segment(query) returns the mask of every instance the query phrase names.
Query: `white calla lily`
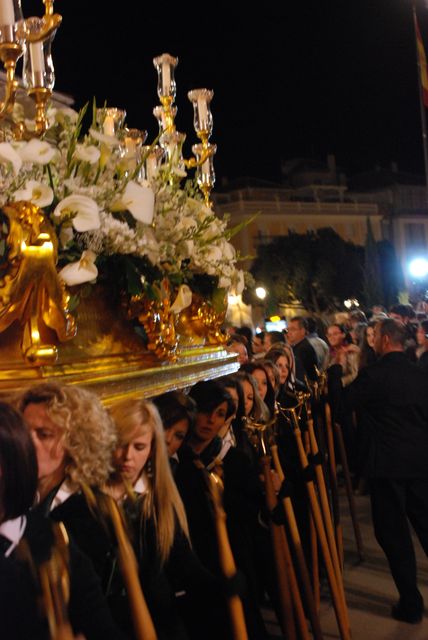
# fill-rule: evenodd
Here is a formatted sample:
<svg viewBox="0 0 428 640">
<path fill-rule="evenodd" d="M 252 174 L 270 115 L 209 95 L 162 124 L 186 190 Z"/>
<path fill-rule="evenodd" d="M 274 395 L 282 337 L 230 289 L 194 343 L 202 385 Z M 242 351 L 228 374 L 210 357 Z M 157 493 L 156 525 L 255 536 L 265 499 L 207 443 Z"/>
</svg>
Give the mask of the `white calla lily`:
<svg viewBox="0 0 428 640">
<path fill-rule="evenodd" d="M 86 162 L 93 164 L 97 163 L 100 158 L 101 154 L 99 148 L 93 145 L 88 146 L 81 144 L 76 144 L 76 150 L 74 154 L 74 158 L 81 161 Z"/>
<path fill-rule="evenodd" d="M 2 142 L 0 145 L 0 163 L 9 163 L 12 165 L 14 174 L 17 175 L 21 168 L 22 164 L 22 160 L 20 156 L 10 143 Z"/>
<path fill-rule="evenodd" d="M 95 262 L 97 255 L 91 251 L 87 250 L 83 252 L 79 261 L 66 265 L 58 274 L 60 278 L 64 281 L 67 286 L 73 286 L 85 283 L 96 279 L 98 275 L 98 270 L 95 264 Z"/>
<path fill-rule="evenodd" d="M 108 146 L 111 147 L 118 146 L 121 142 L 114 136 L 107 135 L 99 132 L 92 128 L 89 131 L 89 132 L 92 138 L 93 138 L 97 141 L 103 143 Z"/>
<path fill-rule="evenodd" d="M 56 149 L 48 143 L 35 138 L 33 138 L 23 146 L 19 148 L 18 152 L 21 158 L 25 162 L 30 162 L 44 165 L 49 163 L 54 158 L 57 153 Z"/>
<path fill-rule="evenodd" d="M 63 226 L 60 231 L 59 236 L 59 240 L 62 248 L 66 248 L 68 244 L 72 242 L 74 236 L 73 231 L 74 230 L 70 227 Z"/>
<path fill-rule="evenodd" d="M 174 302 L 170 307 L 170 311 L 177 314 L 190 305 L 192 301 L 192 291 L 188 285 L 181 285 L 179 288 L 178 293 Z"/>
<path fill-rule="evenodd" d="M 26 183 L 24 188 L 13 193 L 13 200 L 15 201 L 24 200 L 29 201 L 38 206 L 41 207 L 49 206 L 53 201 L 54 195 L 53 191 L 49 186 L 34 180 L 28 180 Z"/>
<path fill-rule="evenodd" d="M 93 199 L 83 195 L 72 194 L 60 201 L 54 211 L 54 216 L 58 218 L 70 217 L 74 215 L 72 222 L 74 229 L 79 232 L 84 232 L 100 228 L 100 224 L 99 208 L 97 204 Z"/>
<path fill-rule="evenodd" d="M 125 190 L 118 200 L 112 204 L 111 210 L 114 211 L 128 210 L 136 220 L 146 224 L 151 224 L 153 220 L 155 197 L 151 188 L 149 187 L 142 186 L 131 180 L 126 186 Z"/>
<path fill-rule="evenodd" d="M 69 120 L 72 124 L 76 124 L 79 116 L 78 112 L 73 109 L 69 107 L 62 107 L 64 108 L 59 108 L 55 110 L 55 120 L 60 123 L 62 123 L 66 120 Z"/>
</svg>

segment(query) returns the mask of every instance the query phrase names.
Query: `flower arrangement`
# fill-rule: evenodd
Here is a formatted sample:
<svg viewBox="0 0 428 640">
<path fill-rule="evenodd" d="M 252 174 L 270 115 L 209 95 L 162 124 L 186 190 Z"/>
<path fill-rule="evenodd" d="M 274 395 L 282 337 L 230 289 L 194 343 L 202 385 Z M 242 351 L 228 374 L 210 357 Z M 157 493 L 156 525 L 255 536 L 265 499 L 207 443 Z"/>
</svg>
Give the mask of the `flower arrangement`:
<svg viewBox="0 0 428 640">
<path fill-rule="evenodd" d="M 87 132 L 82 134 L 82 125 L 87 107 L 78 113 L 70 109 L 49 110 L 49 127 L 43 138 L 0 143 L 0 207 L 11 201 L 29 201 L 43 209 L 54 229 L 58 240 L 58 260 L 59 276 L 69 288 L 78 285 L 77 297 L 95 282 L 103 282 L 129 298 L 143 294 L 156 298 L 166 282 L 171 293 L 171 309 L 177 313 L 190 304 L 193 292 L 198 293 L 216 305 L 231 289 L 240 294 L 244 286 L 244 273 L 237 268 L 238 256 L 229 240 L 238 229 L 228 229 L 226 217 L 219 219 L 199 194 L 195 181 L 187 178 L 180 156 L 160 163 L 149 180 L 142 169 L 147 155 L 155 146 L 147 147 L 140 161 L 131 165 L 125 154 L 122 134 L 103 130 L 94 104 L 92 122 Z M 7 260 L 7 247 L 0 231 L 0 262 Z"/>
</svg>

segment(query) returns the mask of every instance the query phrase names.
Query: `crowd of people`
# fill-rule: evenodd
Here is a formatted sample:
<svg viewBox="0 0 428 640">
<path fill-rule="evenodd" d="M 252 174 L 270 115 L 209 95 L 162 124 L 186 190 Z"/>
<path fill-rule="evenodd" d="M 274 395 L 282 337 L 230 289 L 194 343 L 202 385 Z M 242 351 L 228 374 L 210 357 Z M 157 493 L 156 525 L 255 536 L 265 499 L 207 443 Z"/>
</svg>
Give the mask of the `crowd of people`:
<svg viewBox="0 0 428 640">
<path fill-rule="evenodd" d="M 268 637 L 260 608 L 268 601 L 279 618 L 281 604 L 269 525 L 279 515 L 266 504 L 267 481 L 280 497 L 283 486 L 273 467 L 268 478 L 260 470 L 260 452 L 253 436 L 254 426 L 269 425 L 289 484 L 293 484 L 291 499 L 309 565 L 309 514 L 305 484 L 295 438 L 286 413 L 299 396 L 325 380 L 335 419 L 341 425 L 352 472 L 369 480 L 376 535 L 387 556 L 401 598 L 392 615 L 410 623 L 422 619 L 423 601 L 417 588 L 415 559 L 407 522 L 408 516 L 428 553 L 428 464 L 428 401 L 425 390 L 427 371 L 428 319 L 416 319 L 404 305 L 397 305 L 388 313 L 378 308 L 369 320 L 360 310 L 328 325 L 323 336 L 314 319 L 298 316 L 289 321 L 287 332 L 254 333 L 248 328 L 234 328 L 227 348 L 238 354 L 239 371 L 226 377 L 200 382 L 185 391 L 174 391 L 149 399 L 126 399 L 105 408 L 96 395 L 80 387 L 48 382 L 31 387 L 9 402 L 0 403 L 0 626 L 5 638 L 42 640 L 51 637 L 53 625 L 69 625 L 71 636 L 90 640 L 141 637 L 141 628 L 152 629 L 159 640 L 227 639 L 233 637 L 228 600 L 240 596 L 249 640 L 262 640 Z M 208 489 L 209 472 L 220 475 L 228 541 L 236 567 L 234 574 L 225 575 L 216 520 L 218 516 Z M 304 431 L 305 413 L 301 414 L 301 427 Z"/>
</svg>

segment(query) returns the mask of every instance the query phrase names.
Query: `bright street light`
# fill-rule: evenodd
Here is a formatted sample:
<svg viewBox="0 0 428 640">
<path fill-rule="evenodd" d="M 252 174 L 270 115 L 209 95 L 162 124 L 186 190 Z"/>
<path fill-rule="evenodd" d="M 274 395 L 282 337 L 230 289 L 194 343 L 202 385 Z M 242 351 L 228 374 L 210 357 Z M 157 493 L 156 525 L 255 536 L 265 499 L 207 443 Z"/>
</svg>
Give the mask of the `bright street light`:
<svg viewBox="0 0 428 640">
<path fill-rule="evenodd" d="M 428 261 L 424 258 L 415 258 L 408 264 L 409 271 L 412 276 L 416 278 L 424 278 L 428 273 Z"/>
<path fill-rule="evenodd" d="M 261 286 L 260 286 L 255 289 L 255 292 L 258 298 L 262 300 L 266 298 L 267 292 L 265 288 Z"/>
</svg>

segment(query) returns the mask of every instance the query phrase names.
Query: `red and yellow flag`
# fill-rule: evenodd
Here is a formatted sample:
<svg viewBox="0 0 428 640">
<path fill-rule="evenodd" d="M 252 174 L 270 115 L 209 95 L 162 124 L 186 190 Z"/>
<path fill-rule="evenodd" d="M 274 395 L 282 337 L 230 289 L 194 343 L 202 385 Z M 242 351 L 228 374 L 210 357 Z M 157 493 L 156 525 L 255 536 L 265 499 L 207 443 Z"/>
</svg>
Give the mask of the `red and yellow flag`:
<svg viewBox="0 0 428 640">
<path fill-rule="evenodd" d="M 417 48 L 418 58 L 420 73 L 420 80 L 422 89 L 423 101 L 425 107 L 428 107 L 428 82 L 427 63 L 425 51 L 417 20 L 416 18 L 416 34 Z"/>
</svg>

